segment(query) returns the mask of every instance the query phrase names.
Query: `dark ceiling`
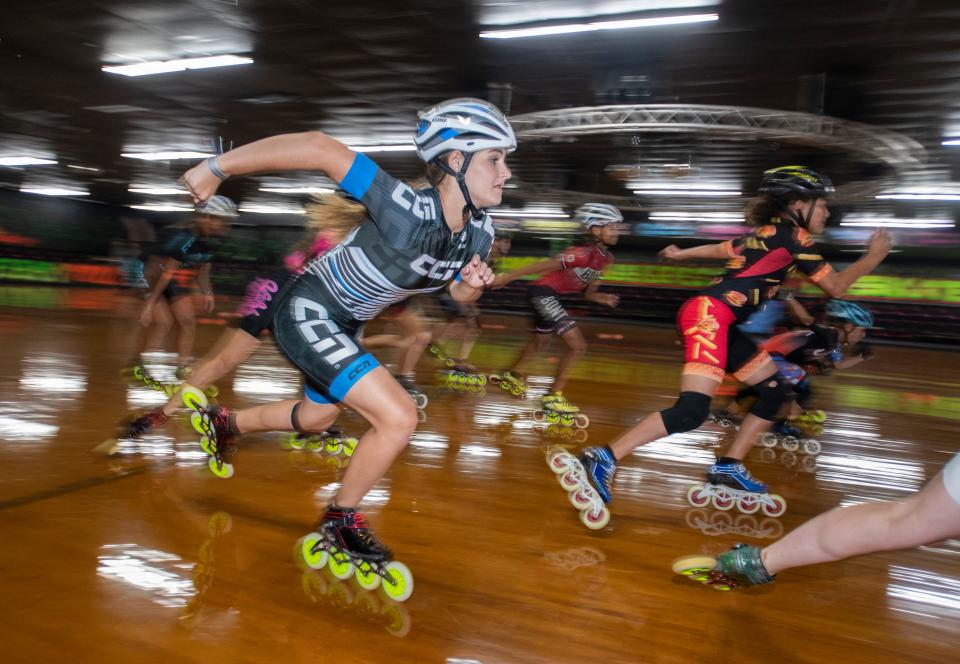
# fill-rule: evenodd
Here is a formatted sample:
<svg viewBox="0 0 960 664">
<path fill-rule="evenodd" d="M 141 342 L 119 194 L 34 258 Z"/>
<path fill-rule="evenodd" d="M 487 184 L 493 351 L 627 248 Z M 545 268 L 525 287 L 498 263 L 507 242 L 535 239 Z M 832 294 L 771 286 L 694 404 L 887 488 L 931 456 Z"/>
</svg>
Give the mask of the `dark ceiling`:
<svg viewBox="0 0 960 664">
<path fill-rule="evenodd" d="M 127 192 L 129 184 L 172 185 L 190 161 L 150 162 L 121 157 L 122 152 L 161 150 L 209 150 L 211 140 L 239 144 L 272 134 L 318 129 L 344 139 L 375 144 L 408 141 L 417 110 L 444 98 L 469 95 L 492 99 L 512 116 L 555 109 L 610 104 L 667 104 L 753 107 L 829 115 L 894 131 L 926 148 L 925 163 L 894 168 L 844 147 L 754 133 L 732 134 L 701 129 L 638 131 L 523 141 L 512 162 L 518 187 L 510 191 L 511 204 L 551 200 L 561 190 L 622 196 L 637 209 L 650 209 L 651 200 L 633 196 L 631 183 L 646 178 L 726 182 L 748 193 L 763 168 L 799 161 L 826 169 L 840 182 L 892 178 L 903 184 L 952 180 L 957 158 L 941 141 L 960 132 L 960 1 L 837 0 L 607 1 L 550 0 L 529 2 L 410 0 L 333 3 L 299 0 L 96 1 L 36 0 L 5 4 L 0 35 L 0 157 L 24 154 L 56 158 L 56 166 L 0 167 L 0 187 L 69 182 L 86 186 L 94 200 L 130 205 L 155 198 Z M 714 12 L 721 18 L 713 23 L 508 40 L 479 39 L 480 30 L 521 22 L 604 20 L 651 15 Z M 101 72 L 101 66 L 226 53 L 248 55 L 255 64 L 132 78 Z M 375 159 L 402 177 L 417 176 L 420 166 L 411 152 L 374 154 Z M 264 181 L 229 182 L 227 192 L 247 203 L 284 198 L 257 191 Z M 284 173 L 288 182 L 306 182 L 306 178 Z"/>
</svg>

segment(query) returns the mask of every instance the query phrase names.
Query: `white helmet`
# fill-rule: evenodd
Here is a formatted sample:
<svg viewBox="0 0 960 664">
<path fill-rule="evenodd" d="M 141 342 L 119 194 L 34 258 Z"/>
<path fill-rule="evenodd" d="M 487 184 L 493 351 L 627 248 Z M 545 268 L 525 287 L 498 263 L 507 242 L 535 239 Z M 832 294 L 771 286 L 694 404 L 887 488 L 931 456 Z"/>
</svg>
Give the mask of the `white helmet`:
<svg viewBox="0 0 960 664">
<path fill-rule="evenodd" d="M 238 210 L 237 206 L 232 200 L 225 196 L 221 195 L 214 195 L 206 201 L 196 204 L 194 209 L 196 214 L 204 214 L 222 217 L 238 217 Z"/>
<path fill-rule="evenodd" d="M 623 215 L 615 206 L 601 203 L 587 203 L 578 208 L 575 213 L 575 219 L 581 223 L 588 229 L 595 226 L 602 227 L 612 223 L 619 223 L 623 221 Z"/>
<path fill-rule="evenodd" d="M 457 98 L 442 102 L 418 113 L 419 120 L 415 140 L 418 156 L 428 164 L 441 155 L 452 150 L 459 150 L 467 154 L 487 149 L 498 148 L 511 152 L 516 149 L 516 137 L 508 120 L 497 107 L 486 101 L 473 98 Z"/>
</svg>

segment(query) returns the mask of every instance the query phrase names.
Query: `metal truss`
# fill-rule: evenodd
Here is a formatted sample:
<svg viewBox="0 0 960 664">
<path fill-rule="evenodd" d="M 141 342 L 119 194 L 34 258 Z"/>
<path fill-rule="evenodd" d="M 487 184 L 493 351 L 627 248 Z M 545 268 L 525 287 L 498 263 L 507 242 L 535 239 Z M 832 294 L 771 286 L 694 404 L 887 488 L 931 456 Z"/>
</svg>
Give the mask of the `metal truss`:
<svg viewBox="0 0 960 664">
<path fill-rule="evenodd" d="M 519 139 L 539 139 L 555 137 L 636 132 L 678 132 L 746 136 L 844 151 L 874 162 L 881 162 L 899 171 L 920 166 L 926 160 L 926 152 L 920 144 L 904 135 L 877 127 L 813 114 L 759 108 L 705 105 L 656 104 L 586 107 L 537 112 L 510 117 Z"/>
</svg>

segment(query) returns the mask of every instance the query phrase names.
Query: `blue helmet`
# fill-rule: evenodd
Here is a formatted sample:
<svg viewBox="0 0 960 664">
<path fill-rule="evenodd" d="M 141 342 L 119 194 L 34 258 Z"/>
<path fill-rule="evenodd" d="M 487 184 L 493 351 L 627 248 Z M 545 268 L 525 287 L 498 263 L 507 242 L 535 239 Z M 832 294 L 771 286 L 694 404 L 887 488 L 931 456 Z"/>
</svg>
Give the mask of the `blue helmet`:
<svg viewBox="0 0 960 664">
<path fill-rule="evenodd" d="M 851 301 L 838 299 L 831 299 L 826 306 L 826 312 L 829 317 L 850 322 L 857 327 L 869 328 L 874 326 L 874 317 L 869 311 L 860 305 Z"/>
</svg>

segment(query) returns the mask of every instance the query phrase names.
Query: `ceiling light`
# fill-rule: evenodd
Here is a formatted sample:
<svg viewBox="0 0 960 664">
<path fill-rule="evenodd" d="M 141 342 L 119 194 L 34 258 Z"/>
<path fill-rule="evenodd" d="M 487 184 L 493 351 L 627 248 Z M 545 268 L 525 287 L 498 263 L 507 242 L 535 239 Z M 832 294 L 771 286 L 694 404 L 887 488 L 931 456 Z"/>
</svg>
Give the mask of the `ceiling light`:
<svg viewBox="0 0 960 664">
<path fill-rule="evenodd" d="M 742 192 L 733 190 L 707 189 L 635 189 L 633 193 L 641 195 L 666 196 L 695 196 L 699 197 L 720 196 L 740 196 Z"/>
<path fill-rule="evenodd" d="M 742 213 L 722 212 L 676 212 L 664 211 L 662 212 L 651 212 L 648 218 L 652 221 L 698 221 L 716 223 L 743 223 L 745 220 Z"/>
<path fill-rule="evenodd" d="M 100 171 L 100 169 L 91 167 L 87 167 L 76 165 L 68 164 L 67 167 L 79 170 L 98 172 Z"/>
<path fill-rule="evenodd" d="M 189 193 L 184 189 L 172 187 L 166 187 L 158 186 L 154 187 L 141 185 L 141 186 L 132 185 L 128 188 L 128 192 L 133 193 L 137 193 L 153 195 L 186 195 Z"/>
<path fill-rule="evenodd" d="M 290 187 L 260 187 L 258 191 L 274 193 L 295 194 L 306 194 L 323 195 L 336 193 L 334 189 L 322 187 L 303 186 L 297 187 L 292 186 Z"/>
<path fill-rule="evenodd" d="M 487 211 L 491 216 L 500 217 L 544 218 L 567 218 L 570 216 L 560 210 L 545 210 L 541 209 L 527 210 L 506 210 L 488 209 Z"/>
<path fill-rule="evenodd" d="M 943 140 L 942 145 L 947 146 L 955 146 L 960 145 L 960 138 L 956 138 L 952 139 Z"/>
<path fill-rule="evenodd" d="M 243 212 L 259 214 L 289 214 L 302 215 L 307 213 L 303 208 L 294 208 L 277 206 L 261 205 L 250 205 L 238 208 L 240 212 Z"/>
<path fill-rule="evenodd" d="M 667 16 L 571 24 L 562 24 L 558 25 L 480 32 L 479 37 L 490 39 L 505 39 L 544 36 L 606 30 L 629 29 L 714 21 L 720 19 L 717 13 L 705 14 Z"/>
<path fill-rule="evenodd" d="M 839 225 L 849 227 L 873 227 L 896 228 L 924 229 L 937 228 L 951 228 L 955 225 L 954 221 L 946 219 L 916 218 L 902 218 L 865 214 L 849 214 L 844 217 Z"/>
<path fill-rule="evenodd" d="M 374 145 L 355 145 L 347 144 L 347 147 L 357 152 L 365 153 L 386 152 L 409 151 L 416 150 L 416 146 L 412 143 L 398 144 Z"/>
<path fill-rule="evenodd" d="M 140 205 L 130 205 L 129 207 L 133 209 L 164 212 L 191 212 L 195 209 L 191 206 L 168 204 L 142 204 Z"/>
<path fill-rule="evenodd" d="M 145 160 L 157 160 L 161 161 L 181 159 L 200 159 L 215 156 L 210 153 L 204 153 L 192 151 L 159 151 L 157 152 L 133 153 L 121 153 L 122 157 Z"/>
<path fill-rule="evenodd" d="M 890 194 L 881 194 L 874 197 L 877 199 L 907 200 L 934 201 L 960 201 L 960 195 L 956 194 L 918 193 L 894 193 Z"/>
<path fill-rule="evenodd" d="M 189 69 L 201 69 L 249 64 L 253 63 L 252 58 L 231 55 L 179 59 L 163 61 L 144 62 L 130 65 L 114 66 L 101 66 L 102 71 L 131 77 L 183 71 Z"/>
<path fill-rule="evenodd" d="M 52 196 L 86 196 L 90 195 L 88 191 L 84 190 L 62 188 L 58 187 L 34 187 L 24 186 L 19 189 L 20 192 Z"/>
<path fill-rule="evenodd" d="M 12 157 L 0 157 L 0 166 L 14 166 L 37 165 L 48 165 L 57 164 L 58 162 L 54 160 L 42 159 L 25 156 L 14 156 Z"/>
</svg>

